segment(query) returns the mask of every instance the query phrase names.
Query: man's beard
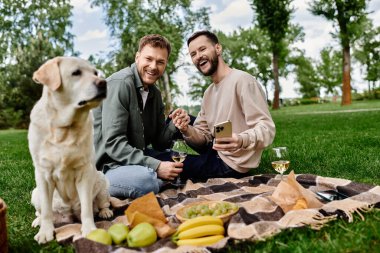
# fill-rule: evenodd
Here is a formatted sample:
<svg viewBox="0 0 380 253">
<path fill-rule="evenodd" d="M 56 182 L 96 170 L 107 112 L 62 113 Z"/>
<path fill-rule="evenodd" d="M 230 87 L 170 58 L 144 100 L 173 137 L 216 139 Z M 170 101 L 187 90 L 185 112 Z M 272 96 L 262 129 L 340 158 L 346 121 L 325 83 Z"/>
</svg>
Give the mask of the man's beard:
<svg viewBox="0 0 380 253">
<path fill-rule="evenodd" d="M 209 70 L 205 72 L 202 72 L 201 68 L 199 67 L 201 66 L 197 66 L 198 70 L 205 76 L 209 76 L 213 75 L 216 71 L 218 66 L 218 58 L 215 54 L 210 60 L 211 66 Z"/>
</svg>

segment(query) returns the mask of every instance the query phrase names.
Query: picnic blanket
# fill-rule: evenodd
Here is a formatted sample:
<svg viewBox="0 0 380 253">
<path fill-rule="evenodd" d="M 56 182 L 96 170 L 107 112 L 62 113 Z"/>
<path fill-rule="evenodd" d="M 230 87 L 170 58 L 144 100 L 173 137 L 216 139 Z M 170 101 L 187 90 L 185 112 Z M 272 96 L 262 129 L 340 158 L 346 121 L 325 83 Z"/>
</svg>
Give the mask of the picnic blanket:
<svg viewBox="0 0 380 253">
<path fill-rule="evenodd" d="M 80 224 L 67 224 L 56 229 L 57 240 L 62 243 L 67 242 L 73 243 L 76 251 L 80 253 L 91 252 L 109 252 L 116 253 L 139 252 L 208 252 L 225 247 L 230 240 L 248 240 L 253 241 L 265 239 L 278 233 L 285 229 L 293 227 L 308 226 L 314 229 L 319 229 L 329 221 L 340 218 L 352 222 L 355 214 L 364 220 L 362 213 L 373 208 L 380 208 L 380 186 L 371 185 L 359 183 L 344 179 L 324 177 L 308 174 L 301 174 L 295 175 L 296 181 L 305 188 L 314 192 L 333 189 L 349 197 L 347 199 L 325 203 L 319 208 L 313 208 L 298 210 L 293 210 L 285 213 L 270 197 L 281 180 L 279 175 L 266 174 L 252 176 L 239 179 L 229 178 L 220 178 L 210 179 L 206 182 L 196 183 L 188 181 L 183 189 L 168 189 L 156 195 L 160 205 L 172 226 L 178 226 L 179 222 L 175 216 L 177 210 L 189 203 L 207 200 L 221 200 L 233 202 L 239 205 L 239 210 L 226 225 L 227 229 L 227 237 L 211 247 L 197 248 L 190 246 L 177 247 L 169 238 L 161 239 L 149 247 L 143 248 L 132 248 L 116 246 L 106 246 L 89 240 L 80 236 Z M 124 211 L 128 206 L 131 200 L 123 200 L 113 199 L 112 204 L 114 208 L 115 216 L 112 221 L 100 221 L 96 222 L 97 227 L 108 228 L 113 222 L 125 221 Z"/>
</svg>

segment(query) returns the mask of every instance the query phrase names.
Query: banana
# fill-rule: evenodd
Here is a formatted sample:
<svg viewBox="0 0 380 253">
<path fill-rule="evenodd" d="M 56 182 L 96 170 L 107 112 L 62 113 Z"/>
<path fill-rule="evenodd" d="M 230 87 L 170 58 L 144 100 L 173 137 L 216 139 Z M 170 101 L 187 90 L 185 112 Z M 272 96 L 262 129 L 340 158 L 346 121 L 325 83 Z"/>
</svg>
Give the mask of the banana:
<svg viewBox="0 0 380 253">
<path fill-rule="evenodd" d="M 205 236 L 216 235 L 224 235 L 225 230 L 223 226 L 219 225 L 211 224 L 213 225 L 206 225 L 194 227 L 184 231 L 178 233 L 177 237 L 179 240 L 186 239 L 191 239 Z"/>
<path fill-rule="evenodd" d="M 185 245 L 202 246 L 206 246 L 211 245 L 219 241 L 225 237 L 222 235 L 211 235 L 213 236 L 208 236 L 199 238 L 191 239 L 182 239 L 177 241 L 177 245 L 180 246 Z"/>
<path fill-rule="evenodd" d="M 213 224 L 223 226 L 223 222 L 222 219 L 216 217 L 210 216 L 200 216 L 195 218 L 187 220 L 180 225 L 177 230 L 177 233 L 179 233 L 188 229 L 204 225 L 211 225 Z"/>
</svg>

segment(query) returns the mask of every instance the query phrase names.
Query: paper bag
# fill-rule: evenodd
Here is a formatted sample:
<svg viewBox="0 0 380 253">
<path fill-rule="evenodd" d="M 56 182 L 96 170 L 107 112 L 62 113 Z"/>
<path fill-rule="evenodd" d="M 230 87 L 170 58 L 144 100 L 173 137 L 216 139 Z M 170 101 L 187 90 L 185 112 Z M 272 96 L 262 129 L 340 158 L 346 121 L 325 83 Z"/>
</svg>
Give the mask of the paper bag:
<svg viewBox="0 0 380 253">
<path fill-rule="evenodd" d="M 284 213 L 286 213 L 291 210 L 297 210 L 311 208 L 319 208 L 323 205 L 316 197 L 315 193 L 314 193 L 308 189 L 306 189 L 296 181 L 294 171 L 291 171 L 285 180 L 282 180 L 278 185 L 271 196 L 272 200 L 283 209 Z"/>
<path fill-rule="evenodd" d="M 127 216 L 131 228 L 135 227 L 138 223 L 147 222 L 151 224 L 155 227 L 157 233 L 160 238 L 164 238 L 174 233 L 176 230 L 167 224 L 167 220 L 158 202 L 156 197 L 153 192 L 151 192 L 143 196 L 134 200 L 125 211 L 125 215 Z"/>
</svg>

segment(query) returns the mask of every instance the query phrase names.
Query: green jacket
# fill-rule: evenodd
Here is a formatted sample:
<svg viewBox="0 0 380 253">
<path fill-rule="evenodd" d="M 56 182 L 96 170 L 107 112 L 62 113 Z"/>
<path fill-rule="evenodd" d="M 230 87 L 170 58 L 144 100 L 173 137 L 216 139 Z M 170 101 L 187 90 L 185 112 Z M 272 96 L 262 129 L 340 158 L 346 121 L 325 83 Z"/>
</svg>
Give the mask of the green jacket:
<svg viewBox="0 0 380 253">
<path fill-rule="evenodd" d="M 140 165 L 151 168 L 155 170 L 159 167 L 160 161 L 152 157 L 144 155 L 144 151 L 147 146 L 152 144 L 154 150 L 163 150 L 170 147 L 172 137 L 177 131 L 171 120 L 169 124 L 165 123 L 164 107 L 160 91 L 153 85 L 149 87 L 149 93 L 144 110 L 140 90 L 143 86 L 135 64 L 132 64 L 131 67 L 123 69 L 107 78 L 107 98 L 103 101 L 102 105 L 93 110 L 94 122 L 94 141 L 96 157 L 96 169 L 105 171 L 115 165 Z"/>
</svg>

